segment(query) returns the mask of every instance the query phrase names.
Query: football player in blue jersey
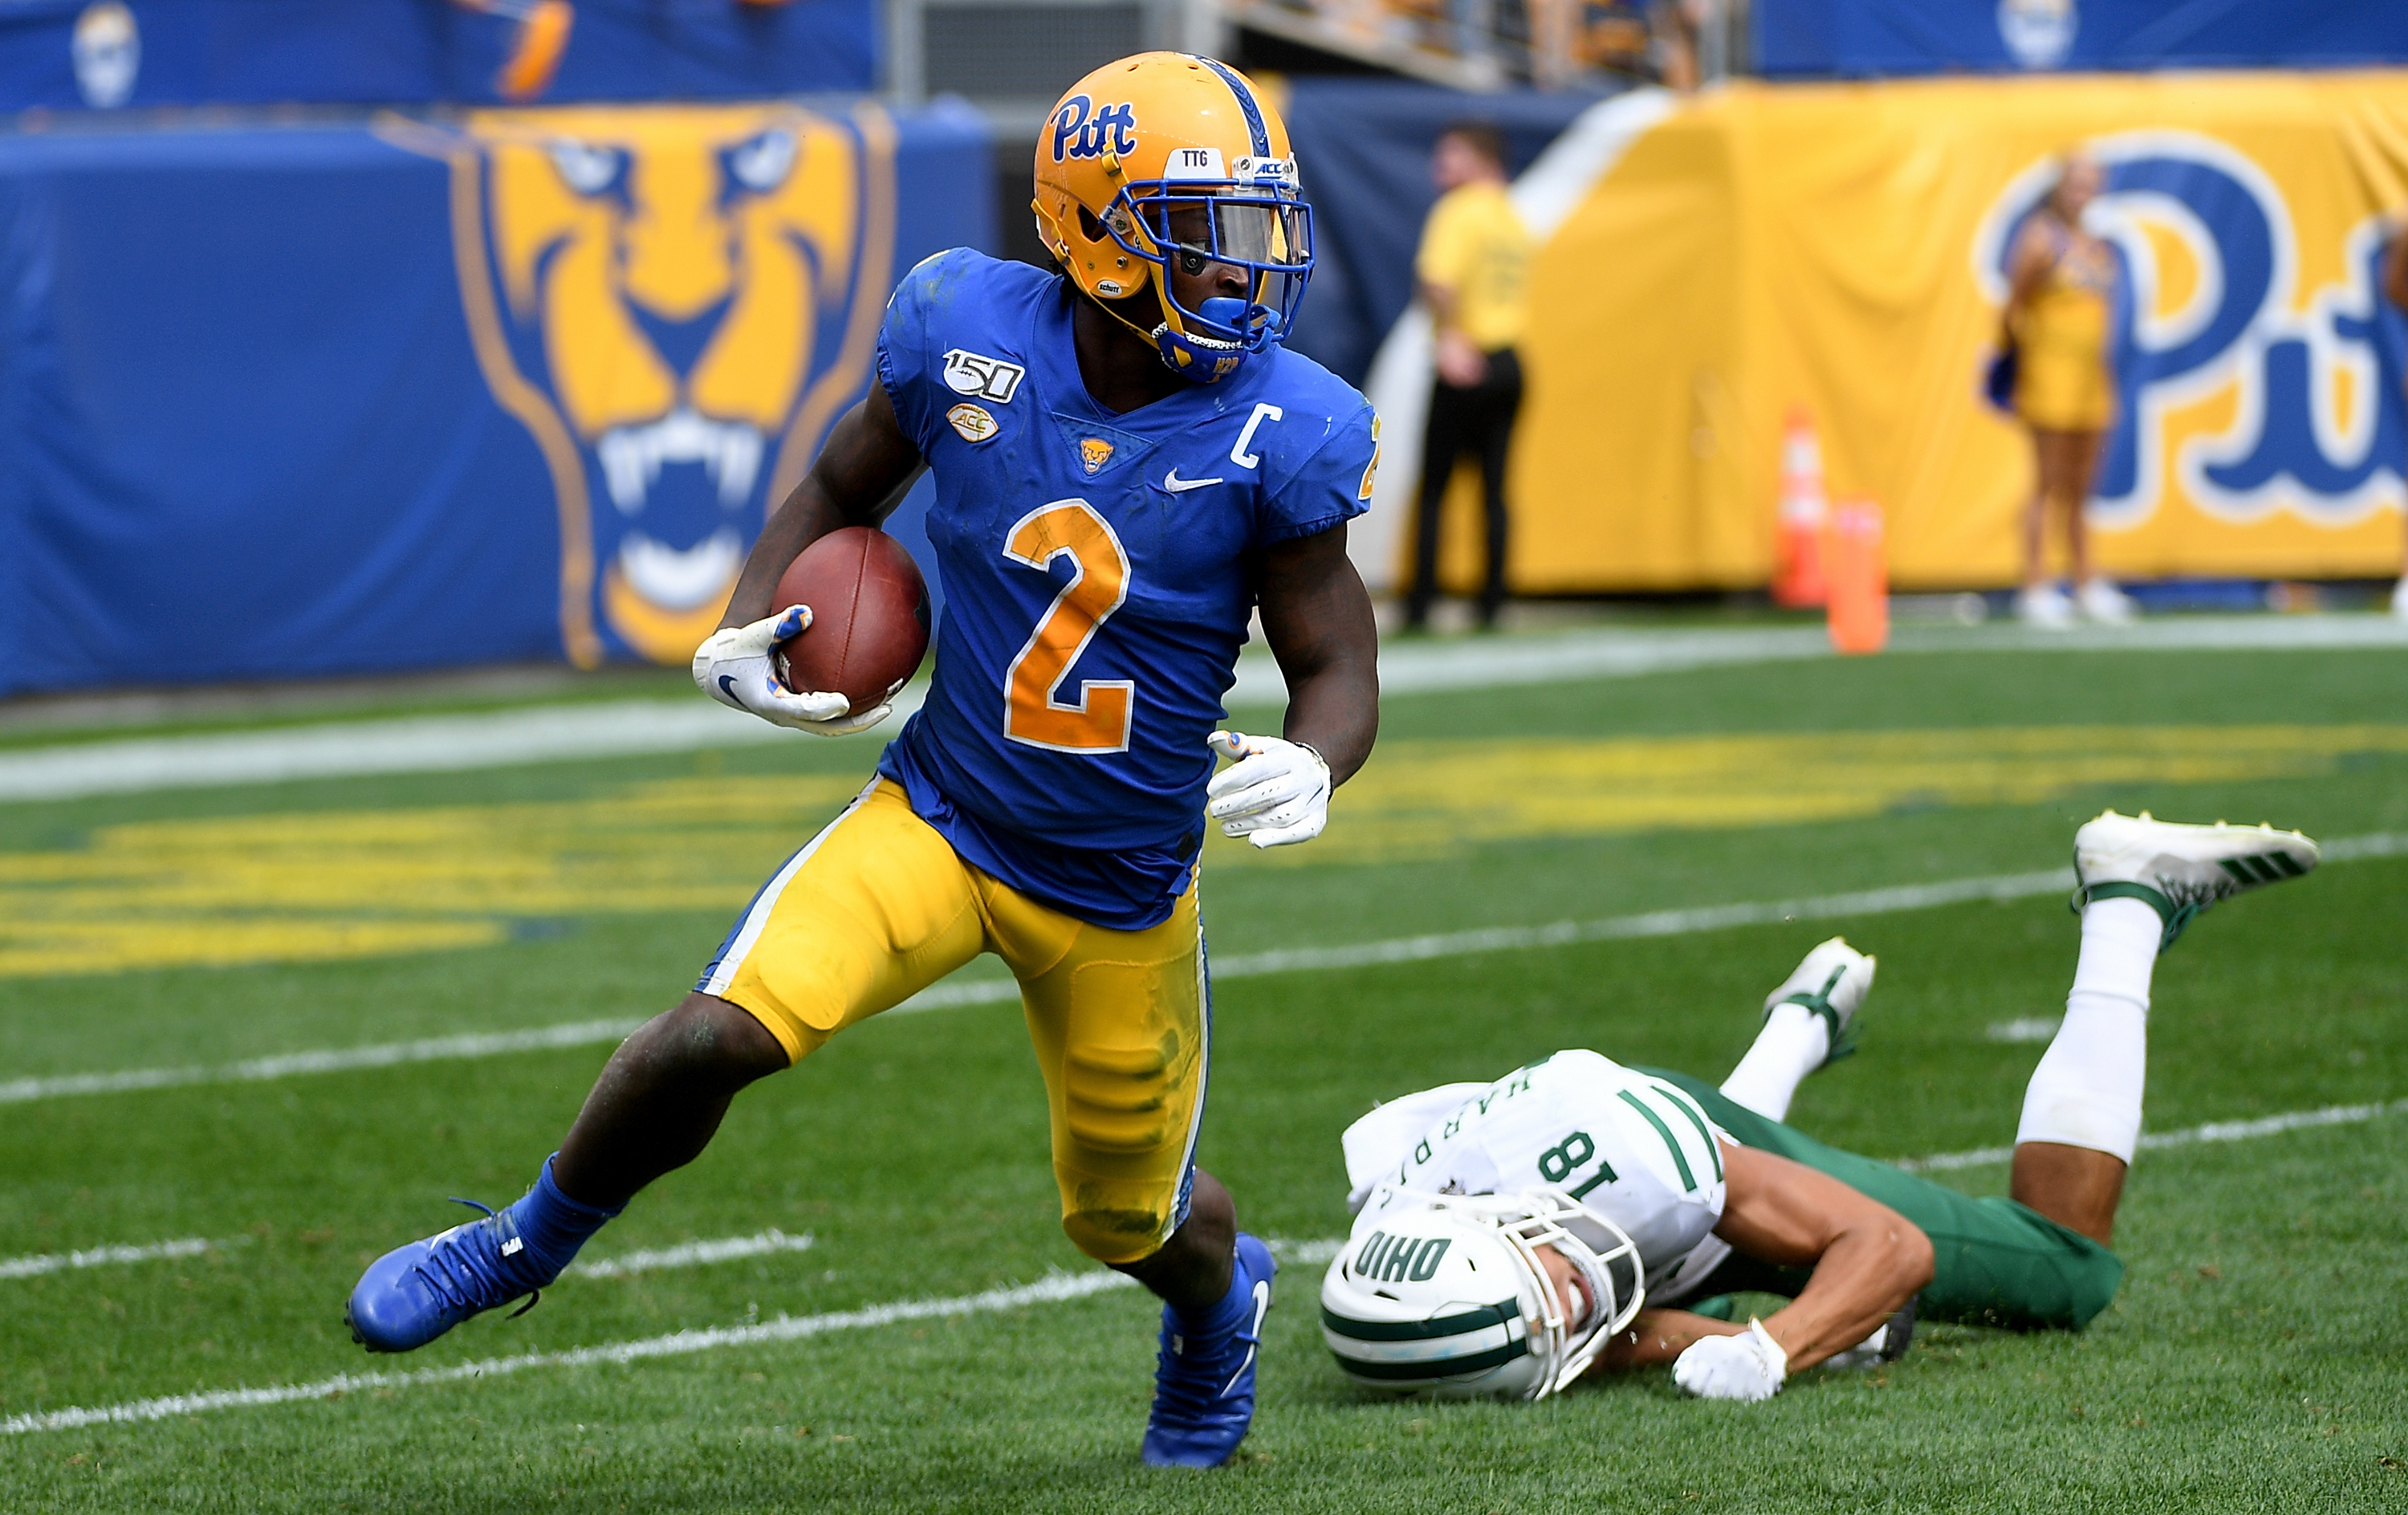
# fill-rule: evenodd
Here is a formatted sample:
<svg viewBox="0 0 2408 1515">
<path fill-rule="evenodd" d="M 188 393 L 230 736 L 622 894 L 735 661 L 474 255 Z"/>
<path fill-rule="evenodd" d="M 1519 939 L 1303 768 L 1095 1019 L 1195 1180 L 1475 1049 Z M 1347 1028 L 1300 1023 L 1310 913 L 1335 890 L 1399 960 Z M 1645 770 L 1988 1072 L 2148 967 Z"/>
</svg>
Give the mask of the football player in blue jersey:
<svg viewBox="0 0 2408 1515">
<path fill-rule="evenodd" d="M 530 1193 L 504 1210 L 380 1258 L 353 1291 L 350 1323 L 371 1350 L 409 1350 L 474 1315 L 538 1291 L 645 1185 L 699 1154 L 736 1092 L 989 951 L 1015 974 L 1046 1086 L 1064 1231 L 1083 1252 L 1145 1284 L 1166 1303 L 1145 1460 L 1165 1466 L 1225 1463 L 1252 1422 L 1256 1347 L 1276 1269 L 1264 1244 L 1239 1232 L 1229 1193 L 1193 1163 L 1210 1060 L 1211 1001 L 1195 874 L 1207 819 L 1261 847 L 1307 842 L 1321 831 L 1331 790 L 1362 765 L 1376 734 L 1376 643 L 1369 599 L 1345 553 L 1346 521 L 1368 507 L 1377 453 L 1377 421 L 1358 392 L 1281 344 L 1312 266 L 1311 217 L 1281 121 L 1245 78 L 1208 58 L 1154 52 L 1106 65 L 1070 89 L 1039 131 L 1034 210 L 1058 274 L 956 249 L 907 274 L 889 304 L 868 397 L 838 422 L 810 472 L 768 522 L 694 672 L 713 697 L 784 726 L 835 735 L 876 725 L 887 707 L 853 712 L 842 695 L 786 690 L 770 670 L 772 644 L 808 628 L 810 608 L 773 605 L 774 584 L 803 546 L 839 526 L 879 521 L 924 466 L 936 476 L 928 529 L 948 595 L 928 699 L 884 751 L 875 781 L 765 885 L 685 1001 L 623 1044 Z M 1214 729 L 1255 607 L 1290 693 L 1281 738 Z"/>
</svg>

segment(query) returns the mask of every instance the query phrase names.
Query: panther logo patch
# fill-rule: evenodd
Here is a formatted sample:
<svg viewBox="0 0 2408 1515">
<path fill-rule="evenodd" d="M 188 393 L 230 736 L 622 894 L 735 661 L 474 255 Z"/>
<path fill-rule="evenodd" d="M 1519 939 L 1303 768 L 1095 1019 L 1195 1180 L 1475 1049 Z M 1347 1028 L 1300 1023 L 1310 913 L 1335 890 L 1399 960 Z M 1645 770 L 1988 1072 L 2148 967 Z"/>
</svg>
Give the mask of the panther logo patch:
<svg viewBox="0 0 2408 1515">
<path fill-rule="evenodd" d="M 1081 440 L 1080 449 L 1085 472 L 1090 476 L 1096 474 L 1106 466 L 1114 451 L 1114 444 L 1103 439 L 1088 438 Z"/>
<path fill-rule="evenodd" d="M 616 653 L 681 665 L 716 625 L 765 514 L 798 481 L 836 416 L 865 382 L 890 279 L 895 235 L 894 125 L 871 105 L 843 119 L 785 106 L 577 108 L 473 112 L 450 146 L 455 252 L 468 327 L 495 399 L 528 429 L 551 471 L 561 529 L 561 629 L 571 660 L 589 667 Z"/>
</svg>

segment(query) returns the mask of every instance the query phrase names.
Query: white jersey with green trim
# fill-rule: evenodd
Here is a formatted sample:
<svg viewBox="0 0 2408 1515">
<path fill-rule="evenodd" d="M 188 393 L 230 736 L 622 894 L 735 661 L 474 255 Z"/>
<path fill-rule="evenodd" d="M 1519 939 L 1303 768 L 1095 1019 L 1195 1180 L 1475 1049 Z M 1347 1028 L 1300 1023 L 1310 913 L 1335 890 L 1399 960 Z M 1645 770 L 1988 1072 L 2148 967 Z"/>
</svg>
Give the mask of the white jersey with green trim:
<svg viewBox="0 0 2408 1515">
<path fill-rule="evenodd" d="M 1559 1051 L 1487 1085 L 1456 1084 L 1413 1094 L 1382 1105 L 1349 1128 L 1342 1138 L 1359 1235 L 1397 1210 L 1432 1194 L 1497 1192 L 1541 1187 L 1560 1190 L 1622 1229 L 1639 1248 L 1650 1298 L 1666 1304 L 1687 1293 L 1730 1252 L 1713 1233 L 1726 1204 L 1722 1144 L 1731 1141 L 1691 1097 L 1669 1083 L 1634 1072 L 1591 1050 Z M 1602 1248 L 1609 1241 L 1602 1231 L 1584 1239 Z"/>
</svg>

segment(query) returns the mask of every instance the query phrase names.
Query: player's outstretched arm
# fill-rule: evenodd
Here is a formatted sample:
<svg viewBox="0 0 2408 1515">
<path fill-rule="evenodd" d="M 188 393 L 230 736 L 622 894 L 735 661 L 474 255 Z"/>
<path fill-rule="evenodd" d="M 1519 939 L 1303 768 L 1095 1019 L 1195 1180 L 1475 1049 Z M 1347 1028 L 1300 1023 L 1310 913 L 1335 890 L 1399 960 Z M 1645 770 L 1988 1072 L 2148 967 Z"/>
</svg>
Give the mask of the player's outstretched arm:
<svg viewBox="0 0 2408 1515">
<path fill-rule="evenodd" d="M 1724 1147 L 1727 1200 L 1715 1234 L 1750 1257 L 1781 1266 L 1812 1266 L 1812 1277 L 1795 1300 L 1762 1323 L 1784 1354 L 1787 1371 L 1810 1367 L 1865 1340 L 1933 1277 L 1934 1252 L 1928 1235 L 1900 1214 L 1825 1174 L 1774 1154 L 1734 1145 Z"/>
<path fill-rule="evenodd" d="M 1235 764 L 1213 778 L 1208 789 L 1208 814 L 1230 837 L 1244 836 L 1257 848 L 1308 842 L 1324 829 L 1330 792 L 1359 770 L 1377 736 L 1377 633 L 1367 591 L 1346 554 L 1343 523 L 1322 532 L 1275 544 L 1265 553 L 1259 600 L 1266 637 L 1289 687 L 1289 702 L 1281 740 L 1216 731 L 1208 743 Z"/>
<path fill-rule="evenodd" d="M 809 606 L 774 606 L 770 602 L 786 566 L 811 541 L 848 524 L 875 524 L 893 509 L 923 466 L 918 450 L 901 431 L 883 386 L 872 385 L 869 396 L 838 421 L 810 470 L 767 522 L 744 567 L 720 628 L 697 648 L 692 665 L 696 685 L 715 700 L 781 726 L 828 736 L 850 734 L 875 725 L 890 712 L 886 704 L 857 712 L 841 693 L 788 690 L 772 668 L 772 648 L 807 629 L 812 617 Z"/>
</svg>

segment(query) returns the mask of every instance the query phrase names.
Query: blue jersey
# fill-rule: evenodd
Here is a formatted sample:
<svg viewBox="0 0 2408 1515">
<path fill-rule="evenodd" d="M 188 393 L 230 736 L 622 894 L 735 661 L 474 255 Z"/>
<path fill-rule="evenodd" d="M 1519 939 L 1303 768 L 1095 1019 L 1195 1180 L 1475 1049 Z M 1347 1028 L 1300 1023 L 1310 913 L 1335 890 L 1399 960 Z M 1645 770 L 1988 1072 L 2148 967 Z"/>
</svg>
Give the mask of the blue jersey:
<svg viewBox="0 0 2408 1515">
<path fill-rule="evenodd" d="M 1374 414 L 1359 393 L 1308 359 L 1273 348 L 1216 385 L 1188 385 L 1127 415 L 1106 411 L 1084 389 L 1072 346 L 1072 285 L 1037 268 L 959 249 L 925 260 L 894 293 L 879 340 L 878 371 L 902 428 L 933 469 L 937 494 L 926 522 L 946 595 L 930 696 L 886 750 L 880 766 L 967 860 L 1036 899 L 1096 925 L 1138 930 L 1166 919 L 1201 847 L 1203 792 L 1214 764 L 1204 741 L 1219 720 L 1254 605 L 1254 568 L 1262 547 L 1331 528 L 1368 508 L 1376 447 Z"/>
</svg>

